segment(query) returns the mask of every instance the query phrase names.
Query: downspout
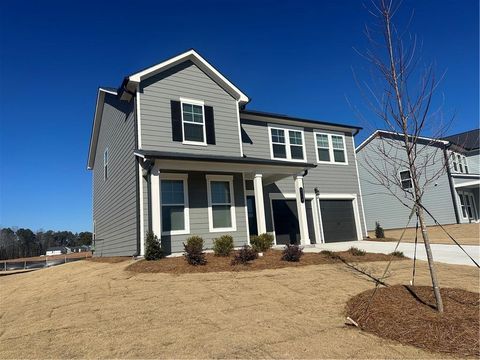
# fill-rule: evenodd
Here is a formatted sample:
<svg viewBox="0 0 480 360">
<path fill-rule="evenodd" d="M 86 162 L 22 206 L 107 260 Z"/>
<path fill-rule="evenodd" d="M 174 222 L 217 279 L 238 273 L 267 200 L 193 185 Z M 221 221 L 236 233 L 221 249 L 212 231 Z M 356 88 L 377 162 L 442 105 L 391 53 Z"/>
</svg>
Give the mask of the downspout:
<svg viewBox="0 0 480 360">
<path fill-rule="evenodd" d="M 136 257 L 140 255 L 141 242 L 140 237 L 141 237 L 140 220 L 140 193 L 139 189 L 140 185 L 139 178 L 139 167 L 140 163 L 138 157 L 135 157 L 135 179 L 136 201 L 136 230 L 137 228 L 136 235 L 136 251 L 132 256 Z M 134 115 L 134 148 L 138 150 L 138 135 L 137 131 L 138 127 L 137 120 L 138 122 L 137 112 L 137 108 L 136 104 L 137 100 L 136 96 L 133 97 Z"/>
<path fill-rule="evenodd" d="M 458 210 L 458 206 L 455 187 L 454 186 L 453 180 L 450 168 L 450 165 L 448 157 L 447 150 L 450 145 L 446 145 L 443 149 L 445 163 L 446 165 L 447 174 L 449 182 L 450 189 L 452 200 L 454 207 L 454 211 L 457 225 L 458 224 L 460 224 L 460 218 Z"/>
</svg>

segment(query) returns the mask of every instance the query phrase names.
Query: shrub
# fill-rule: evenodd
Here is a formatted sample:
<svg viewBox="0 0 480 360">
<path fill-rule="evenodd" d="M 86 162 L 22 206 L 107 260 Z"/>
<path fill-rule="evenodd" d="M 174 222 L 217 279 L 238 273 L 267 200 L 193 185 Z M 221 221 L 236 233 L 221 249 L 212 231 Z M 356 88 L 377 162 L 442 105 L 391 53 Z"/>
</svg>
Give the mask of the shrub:
<svg viewBox="0 0 480 360">
<path fill-rule="evenodd" d="M 184 252 L 185 250 L 184 256 L 187 262 L 192 265 L 196 266 L 197 265 L 205 265 L 207 262 L 205 257 L 205 253 L 203 251 L 203 239 L 198 236 L 192 236 L 187 239 L 187 244 L 184 243 Z"/>
<path fill-rule="evenodd" d="M 146 240 L 145 259 L 149 261 L 153 260 L 157 260 L 163 257 L 163 253 L 160 242 L 156 235 L 155 236 L 153 232 L 148 232 L 146 236 Z"/>
<path fill-rule="evenodd" d="M 285 249 L 283 250 L 281 259 L 285 261 L 296 262 L 298 262 L 303 254 L 303 248 L 297 245 L 286 245 Z"/>
<path fill-rule="evenodd" d="M 363 250 L 359 249 L 355 247 L 351 247 L 348 251 L 351 255 L 356 256 L 363 256 L 367 253 Z"/>
<path fill-rule="evenodd" d="M 256 250 L 258 252 L 264 252 L 271 248 L 272 247 L 274 242 L 274 238 L 272 234 L 264 233 L 257 236 L 252 237 L 251 240 L 251 244 L 252 248 Z"/>
<path fill-rule="evenodd" d="M 375 237 L 378 238 L 382 238 L 382 240 L 385 236 L 384 233 L 384 229 L 383 229 L 378 221 L 376 222 L 375 223 Z"/>
<path fill-rule="evenodd" d="M 397 251 L 399 250 L 395 251 L 389 254 L 392 256 L 401 258 L 405 258 L 405 256 L 403 252 L 401 251 Z"/>
<path fill-rule="evenodd" d="M 224 235 L 219 238 L 213 240 L 213 249 L 215 256 L 229 256 L 234 247 L 234 242 L 232 236 L 228 235 Z"/>
<path fill-rule="evenodd" d="M 236 252 L 233 259 L 232 260 L 231 264 L 234 265 L 241 264 L 245 265 L 250 261 L 251 261 L 255 260 L 258 256 L 258 254 L 256 250 L 251 247 L 247 245 L 244 245 L 241 249 Z"/>
</svg>

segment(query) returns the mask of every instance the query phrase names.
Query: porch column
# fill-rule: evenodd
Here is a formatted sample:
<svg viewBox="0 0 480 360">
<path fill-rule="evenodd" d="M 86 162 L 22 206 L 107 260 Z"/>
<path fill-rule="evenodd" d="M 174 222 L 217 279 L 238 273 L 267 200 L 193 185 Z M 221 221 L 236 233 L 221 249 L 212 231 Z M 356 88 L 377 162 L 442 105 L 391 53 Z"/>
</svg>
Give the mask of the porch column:
<svg viewBox="0 0 480 360">
<path fill-rule="evenodd" d="M 296 199 L 298 219 L 299 223 L 300 235 L 300 242 L 303 246 L 311 243 L 309 238 L 307 217 L 305 203 L 305 193 L 303 187 L 303 176 L 299 175 L 294 176 L 295 186 Z"/>
<path fill-rule="evenodd" d="M 149 207 L 151 210 L 151 215 L 150 213 L 152 224 L 152 232 L 161 240 L 161 228 L 160 205 L 160 171 L 157 166 L 153 166 L 150 177 L 151 181 L 150 185 L 151 187 L 151 203 Z"/>
<path fill-rule="evenodd" d="M 255 206 L 256 210 L 257 228 L 258 234 L 266 233 L 266 224 L 265 217 L 264 202 L 263 189 L 262 174 L 255 174 L 253 182 L 254 188 Z"/>
</svg>

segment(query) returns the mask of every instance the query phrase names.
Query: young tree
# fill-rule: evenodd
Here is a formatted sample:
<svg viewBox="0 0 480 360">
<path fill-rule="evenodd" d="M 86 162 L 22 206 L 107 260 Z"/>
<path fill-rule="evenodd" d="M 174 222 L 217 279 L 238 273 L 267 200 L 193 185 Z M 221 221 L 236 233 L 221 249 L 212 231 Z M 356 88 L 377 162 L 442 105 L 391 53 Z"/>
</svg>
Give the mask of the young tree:
<svg viewBox="0 0 480 360">
<path fill-rule="evenodd" d="M 376 184 L 382 186 L 388 194 L 393 196 L 415 212 L 418 218 L 425 247 L 436 303 L 437 311 L 444 312 L 435 265 L 433 260 L 422 200 L 425 190 L 435 182 L 445 172 L 448 161 L 441 139 L 445 134 L 448 124 L 442 125 L 440 113 L 431 110 L 434 92 L 439 84 L 432 65 L 420 68 L 419 63 L 420 58 L 417 53 L 417 38 L 406 31 L 401 31 L 394 23 L 394 18 L 398 15 L 399 5 L 392 0 L 374 0 L 370 12 L 374 18 L 375 23 L 365 29 L 365 33 L 370 45 L 366 52 L 361 54 L 372 67 L 372 84 L 359 84 L 367 100 L 367 105 L 377 116 L 389 133 L 374 145 L 372 149 L 373 155 L 364 155 L 364 169 L 376 178 Z"/>
</svg>

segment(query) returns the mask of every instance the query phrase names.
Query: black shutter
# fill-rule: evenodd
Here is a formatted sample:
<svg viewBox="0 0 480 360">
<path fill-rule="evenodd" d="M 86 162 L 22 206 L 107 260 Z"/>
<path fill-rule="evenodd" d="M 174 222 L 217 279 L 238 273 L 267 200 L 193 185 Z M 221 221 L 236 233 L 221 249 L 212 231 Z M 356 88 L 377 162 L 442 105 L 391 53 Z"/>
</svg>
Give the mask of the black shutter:
<svg viewBox="0 0 480 360">
<path fill-rule="evenodd" d="M 179 142 L 183 141 L 182 130 L 181 106 L 181 103 L 178 101 L 171 100 L 171 110 L 172 132 L 172 140 L 175 141 L 179 141 Z"/>
<path fill-rule="evenodd" d="M 213 107 L 209 106 L 204 106 L 205 117 L 206 135 L 206 140 L 207 144 L 216 144 L 215 135 L 214 116 Z"/>
</svg>

